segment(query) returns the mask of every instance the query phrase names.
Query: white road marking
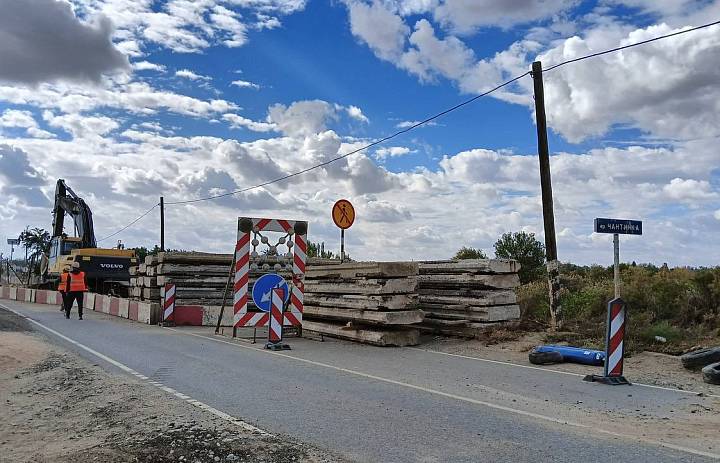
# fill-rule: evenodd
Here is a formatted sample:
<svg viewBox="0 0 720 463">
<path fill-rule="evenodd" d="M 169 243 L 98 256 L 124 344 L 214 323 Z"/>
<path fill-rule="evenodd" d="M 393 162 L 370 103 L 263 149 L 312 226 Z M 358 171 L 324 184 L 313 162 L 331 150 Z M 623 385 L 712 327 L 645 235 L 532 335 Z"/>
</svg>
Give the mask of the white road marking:
<svg viewBox="0 0 720 463">
<path fill-rule="evenodd" d="M 374 375 L 290 355 L 283 353 L 250 346 L 172 328 L 164 327 L 164 329 L 233 346 L 238 348 L 251 350 L 255 352 L 283 357 L 308 364 L 325 368 L 403 387 L 473 404 L 558 424 L 570 426 L 585 430 L 590 429 L 594 432 L 625 440 L 632 440 L 675 450 L 686 453 L 720 460 L 720 454 L 717 454 L 660 441 L 627 435 L 603 429 L 597 427 L 560 419 L 554 417 L 526 411 L 441 391 Z"/>
<path fill-rule="evenodd" d="M 51 328 L 4 305 L 0 304 L 1 307 L 10 311 L 34 324 L 60 338 L 80 348 L 120 369 L 125 372 L 145 381 L 163 391 L 182 398 L 193 405 L 210 413 L 247 431 L 264 436 L 272 436 L 270 433 L 254 426 L 244 421 L 212 407 L 202 402 L 190 398 L 190 397 L 164 385 L 156 381 L 148 380 L 148 377 L 143 375 L 131 368 L 85 345 L 66 336 Z"/>
<path fill-rule="evenodd" d="M 514 363 L 510 362 L 493 360 L 484 358 L 444 352 L 412 347 L 406 347 L 409 349 L 428 353 L 468 359 L 488 363 L 498 364 L 506 366 L 535 370 L 578 377 L 583 377 L 587 375 L 557 370 L 550 368 L 544 368 Z M 698 396 L 700 392 L 648 384 L 632 382 L 634 386 L 644 387 L 681 393 Z M 705 393 L 701 393 L 707 397 L 720 398 L 720 395 Z"/>
</svg>

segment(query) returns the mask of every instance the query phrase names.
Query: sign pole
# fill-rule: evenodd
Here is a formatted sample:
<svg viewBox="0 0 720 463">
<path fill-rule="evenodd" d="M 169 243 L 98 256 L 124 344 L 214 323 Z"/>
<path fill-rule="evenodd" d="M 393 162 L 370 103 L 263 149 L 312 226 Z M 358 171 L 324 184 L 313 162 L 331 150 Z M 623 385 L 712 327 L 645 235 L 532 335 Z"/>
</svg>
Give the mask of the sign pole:
<svg viewBox="0 0 720 463">
<path fill-rule="evenodd" d="M 343 227 L 341 230 L 341 247 L 340 262 L 342 263 L 344 262 L 345 254 L 345 230 Z"/>
<path fill-rule="evenodd" d="M 615 298 L 620 298 L 620 281 L 619 258 L 619 234 L 615 233 L 613 236 L 614 254 L 614 286 Z"/>
</svg>

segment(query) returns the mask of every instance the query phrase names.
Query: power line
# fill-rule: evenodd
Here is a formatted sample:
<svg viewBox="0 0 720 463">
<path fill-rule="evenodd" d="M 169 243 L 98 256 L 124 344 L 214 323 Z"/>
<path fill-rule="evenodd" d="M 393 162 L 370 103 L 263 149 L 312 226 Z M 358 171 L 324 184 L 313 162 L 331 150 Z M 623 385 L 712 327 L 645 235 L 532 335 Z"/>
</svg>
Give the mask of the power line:
<svg viewBox="0 0 720 463">
<path fill-rule="evenodd" d="M 167 205 L 179 205 L 211 200 L 245 192 L 295 177 L 327 165 L 372 147 L 378 145 L 423 125 L 473 102 L 480 98 L 490 94 L 530 74 L 530 70 L 505 82 L 485 92 L 464 101 L 456 105 L 385 137 L 368 144 L 362 147 L 349 152 L 308 168 L 298 171 L 255 185 L 241 189 L 221 194 L 196 199 L 170 202 L 164 203 Z"/>
<path fill-rule="evenodd" d="M 357 149 L 324 162 L 253 186 L 217 195 L 189 200 L 166 202 L 165 205 L 179 205 L 200 202 L 230 196 L 266 186 L 292 178 L 325 166 L 377 145 L 381 144 L 419 127 L 471 103 L 521 79 L 531 73 L 528 71 L 509 80 L 483 93 L 477 95 L 412 125 Z M 634 43 L 586 55 L 559 63 L 544 69 L 543 72 L 548 72 L 565 65 L 608 54 L 698 30 L 720 24 L 720 20 Z M 160 204 L 155 204 L 154 206 L 121 229 L 97 241 L 103 241 L 112 237 L 127 229 L 155 209 Z"/>
<path fill-rule="evenodd" d="M 113 233 L 103 238 L 97 240 L 95 241 L 100 242 L 115 236 L 133 225 L 148 214 L 157 207 L 160 205 L 158 203 L 154 205 L 144 213 L 125 226 Z"/>
<path fill-rule="evenodd" d="M 618 47 L 572 59 L 560 63 L 549 67 L 543 70 L 543 72 L 547 72 L 564 65 L 603 55 L 642 45 L 667 38 L 695 31 L 720 24 L 720 21 L 716 21 L 687 29 L 660 36 L 646 40 Z"/>
</svg>

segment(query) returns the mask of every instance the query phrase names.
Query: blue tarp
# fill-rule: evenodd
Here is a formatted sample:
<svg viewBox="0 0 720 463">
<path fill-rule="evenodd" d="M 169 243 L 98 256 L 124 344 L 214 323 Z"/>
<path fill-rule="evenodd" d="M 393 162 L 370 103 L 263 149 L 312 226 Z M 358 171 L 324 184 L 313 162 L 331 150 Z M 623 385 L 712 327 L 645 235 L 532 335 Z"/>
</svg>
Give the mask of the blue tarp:
<svg viewBox="0 0 720 463">
<path fill-rule="evenodd" d="M 605 356 L 605 352 L 597 350 L 566 346 L 545 345 L 543 346 L 538 346 L 534 349 L 538 352 L 558 352 L 563 355 L 564 360 L 568 362 L 584 364 L 589 365 L 600 366 L 604 365 Z"/>
</svg>

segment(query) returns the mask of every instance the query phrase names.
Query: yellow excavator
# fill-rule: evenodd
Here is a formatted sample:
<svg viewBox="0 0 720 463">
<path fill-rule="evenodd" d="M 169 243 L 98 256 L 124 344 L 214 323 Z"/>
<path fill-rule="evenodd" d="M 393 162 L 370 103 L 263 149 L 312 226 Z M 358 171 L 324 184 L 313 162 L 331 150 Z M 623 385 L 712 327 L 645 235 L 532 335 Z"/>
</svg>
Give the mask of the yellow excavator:
<svg viewBox="0 0 720 463">
<path fill-rule="evenodd" d="M 73 262 L 79 262 L 81 270 L 85 272 L 90 291 L 106 294 L 126 296 L 129 285 L 129 267 L 137 264 L 134 250 L 124 250 L 120 245 L 116 248 L 98 248 L 94 232 L 92 213 L 88 205 L 67 185 L 63 179 L 59 179 L 56 184 L 55 199 L 53 211 L 53 233 L 49 253 L 40 265 L 45 282 L 53 282 L 58 280 L 63 268 L 72 266 Z M 74 223 L 73 237 L 64 232 L 65 214 L 72 216 Z"/>
</svg>

